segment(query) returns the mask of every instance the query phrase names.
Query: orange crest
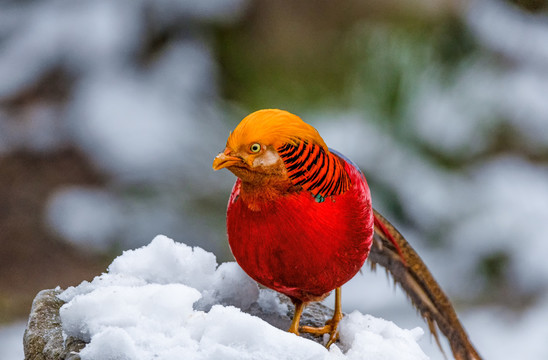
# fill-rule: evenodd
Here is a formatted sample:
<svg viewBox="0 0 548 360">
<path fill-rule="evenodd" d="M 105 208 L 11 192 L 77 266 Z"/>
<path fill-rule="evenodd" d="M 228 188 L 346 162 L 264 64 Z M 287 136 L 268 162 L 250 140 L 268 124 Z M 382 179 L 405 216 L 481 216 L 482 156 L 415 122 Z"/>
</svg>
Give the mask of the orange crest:
<svg viewBox="0 0 548 360">
<path fill-rule="evenodd" d="M 243 119 L 230 135 L 227 141 L 227 147 L 237 149 L 241 146 L 256 143 L 267 145 L 272 145 L 275 149 L 287 143 L 296 144 L 301 141 L 305 141 L 318 144 L 328 152 L 328 149 L 325 143 L 315 128 L 306 123 L 297 116 L 286 111 L 277 109 L 264 109 L 252 113 Z"/>
</svg>

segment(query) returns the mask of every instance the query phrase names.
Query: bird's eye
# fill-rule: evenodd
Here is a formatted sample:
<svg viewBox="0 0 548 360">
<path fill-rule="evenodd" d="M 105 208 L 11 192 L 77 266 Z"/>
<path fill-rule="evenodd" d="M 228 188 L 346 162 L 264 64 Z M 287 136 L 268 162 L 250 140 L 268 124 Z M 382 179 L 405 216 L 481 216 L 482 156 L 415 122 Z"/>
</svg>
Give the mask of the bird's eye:
<svg viewBox="0 0 548 360">
<path fill-rule="evenodd" d="M 253 143 L 250 147 L 250 151 L 254 153 L 258 153 L 261 149 L 261 145 L 258 143 Z"/>
</svg>

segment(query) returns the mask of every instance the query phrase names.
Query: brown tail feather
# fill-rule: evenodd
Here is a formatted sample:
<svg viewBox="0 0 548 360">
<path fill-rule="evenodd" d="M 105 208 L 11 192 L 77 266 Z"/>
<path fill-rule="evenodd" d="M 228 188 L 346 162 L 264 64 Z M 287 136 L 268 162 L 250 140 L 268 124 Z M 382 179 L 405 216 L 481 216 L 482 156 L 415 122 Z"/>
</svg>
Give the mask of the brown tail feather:
<svg viewBox="0 0 548 360">
<path fill-rule="evenodd" d="M 422 260 L 410 245 L 396 229 L 381 215 L 376 211 L 374 211 L 376 225 L 374 240 L 369 259 L 373 266 L 377 264 L 382 265 L 393 276 L 395 281 L 399 283 L 427 323 L 431 332 L 434 336 L 438 345 L 441 349 L 436 327 L 446 336 L 449 341 L 455 360 L 481 360 L 480 356 L 471 343 L 449 299 L 440 287 Z"/>
</svg>

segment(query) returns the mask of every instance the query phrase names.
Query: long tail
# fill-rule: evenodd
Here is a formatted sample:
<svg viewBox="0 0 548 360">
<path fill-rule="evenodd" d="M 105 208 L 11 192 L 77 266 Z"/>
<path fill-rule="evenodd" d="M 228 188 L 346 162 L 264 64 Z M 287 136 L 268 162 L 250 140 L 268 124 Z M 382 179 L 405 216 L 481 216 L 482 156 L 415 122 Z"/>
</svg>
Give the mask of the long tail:
<svg viewBox="0 0 548 360">
<path fill-rule="evenodd" d="M 438 345 L 442 349 L 438 338 L 437 327 L 446 336 L 449 341 L 455 360 L 481 360 L 480 356 L 470 341 L 449 299 L 438 284 L 422 260 L 410 245 L 396 229 L 381 215 L 374 210 L 375 224 L 375 234 L 372 248 L 369 257 L 373 267 L 378 264 L 386 268 L 391 274 L 396 282 L 399 283 L 427 323 L 431 332 L 434 336 Z"/>
</svg>

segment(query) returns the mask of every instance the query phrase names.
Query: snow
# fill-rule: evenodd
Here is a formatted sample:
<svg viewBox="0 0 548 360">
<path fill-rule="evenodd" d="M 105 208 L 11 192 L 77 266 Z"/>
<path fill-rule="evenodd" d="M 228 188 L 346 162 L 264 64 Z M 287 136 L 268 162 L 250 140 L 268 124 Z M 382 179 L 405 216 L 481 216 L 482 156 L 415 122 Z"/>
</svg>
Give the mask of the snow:
<svg viewBox="0 0 548 360">
<path fill-rule="evenodd" d="M 425 356 L 419 346 L 415 341 L 423 335 L 423 331 L 419 328 L 415 328 L 411 330 L 403 330 L 399 328 L 393 323 L 367 315 L 363 315 L 356 310 L 341 321 L 340 335 L 344 346 L 351 344 L 351 349 L 346 353 L 349 358 L 375 359 L 380 354 L 388 354 L 392 352 L 400 352 L 414 359 L 424 359 Z M 362 330 L 367 328 L 369 331 Z"/>
<path fill-rule="evenodd" d="M 498 359 L 516 359 L 520 358 L 535 359 L 548 359 L 548 348 L 545 341 L 548 337 L 548 328 L 545 321 L 548 314 L 548 302 L 546 297 L 530 310 L 519 316 L 500 307 L 493 306 L 489 308 L 471 312 L 468 317 L 468 329 L 478 344 L 482 344 L 484 348 L 489 350 L 489 358 Z"/>
<path fill-rule="evenodd" d="M 162 359 L 183 357 L 192 359 L 428 359 L 416 342 L 424 334 L 421 328 L 405 330 L 388 321 L 354 311 L 344 318 L 340 325 L 341 343 L 328 350 L 319 343 L 289 333 L 245 312 L 255 303 L 265 312 L 286 315 L 288 307 L 281 303 L 271 290 L 261 289 L 234 262 L 217 265 L 214 255 L 198 247 L 193 248 L 160 235 L 147 246 L 125 252 L 114 260 L 105 273 L 88 282 L 67 289 L 59 297 L 67 302 L 60 311 L 64 335 L 76 337 L 90 343 L 80 352 L 82 359 Z"/>
<path fill-rule="evenodd" d="M 471 1 L 466 17 L 468 24 L 480 41 L 494 50 L 519 61 L 528 63 L 534 66 L 546 67 L 548 58 L 548 45 L 546 41 L 546 36 L 548 29 L 545 13 L 541 12 L 537 14 L 525 12 L 516 6 L 507 3 L 491 0 Z"/>
<path fill-rule="evenodd" d="M 23 335 L 27 324 L 26 320 L 21 322 L 16 322 L 12 324 L 4 326 L 0 326 L 0 359 L 5 360 L 19 360 L 24 358 L 23 347 L 22 345 L 23 341 Z"/>
<path fill-rule="evenodd" d="M 526 12 L 506 2 L 489 0 L 471 1 L 464 19 L 477 42 L 492 53 L 488 56 L 475 55 L 468 59 L 464 65 L 456 69 L 456 74 L 449 84 L 439 82 L 434 70 L 425 70 L 415 96 L 409 116 L 409 130 L 415 133 L 418 138 L 435 148 L 453 155 L 460 153 L 473 154 L 488 146 L 493 132 L 502 125 L 510 125 L 514 131 L 517 139 L 523 138 L 522 147 L 545 147 L 548 142 L 546 123 L 548 116 L 548 102 L 545 95 L 548 91 L 548 22 L 544 13 L 533 14 Z"/>
<path fill-rule="evenodd" d="M 55 192 L 47 206 L 46 213 L 49 224 L 66 239 L 82 248 L 106 251 L 112 246 L 121 231 L 119 224 L 123 221 L 122 208 L 120 201 L 107 191 L 103 189 L 72 186 L 73 187 L 64 187 Z"/>
</svg>

